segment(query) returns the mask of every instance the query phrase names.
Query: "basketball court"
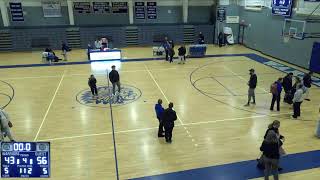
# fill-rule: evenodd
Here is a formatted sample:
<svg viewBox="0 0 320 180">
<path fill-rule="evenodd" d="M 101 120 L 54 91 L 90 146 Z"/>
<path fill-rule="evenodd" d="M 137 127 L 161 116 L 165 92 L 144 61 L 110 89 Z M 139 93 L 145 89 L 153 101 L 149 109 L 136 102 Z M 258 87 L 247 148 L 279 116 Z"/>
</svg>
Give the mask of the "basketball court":
<svg viewBox="0 0 320 180">
<path fill-rule="evenodd" d="M 194 169 L 222 165 L 256 159 L 260 155 L 259 148 L 268 125 L 274 120 L 281 120 L 280 132 L 287 138 L 284 147 L 288 154 L 304 153 L 320 149 L 320 141 L 314 136 L 318 115 L 319 96 L 320 88 L 314 85 L 310 93 L 311 101 L 302 103 L 302 117 L 297 120 L 291 119 L 292 107 L 281 102 L 281 112 L 270 112 L 269 108 L 271 100 L 269 85 L 279 77 L 284 77 L 285 73 L 249 58 L 248 54 L 255 54 L 274 62 L 279 61 L 240 46 L 220 47 L 208 46 L 208 57 L 188 59 L 185 65 L 177 64 L 177 60 L 171 64 L 162 60 L 154 60 L 151 54 L 151 47 L 139 48 L 123 48 L 125 58 L 122 62 L 116 61 L 97 64 L 86 62 L 83 50 L 75 50 L 70 55 L 71 62 L 61 65 L 40 65 L 40 58 L 33 58 L 40 52 L 1 53 L 1 104 L 10 115 L 14 126 L 12 131 L 17 141 L 51 141 L 51 179 L 64 180 L 87 180 L 116 179 L 118 173 L 120 179 L 129 179 L 170 173 L 177 174 Z M 172 101 L 178 116 L 173 133 L 173 144 L 168 144 L 161 138 L 157 137 L 158 122 L 155 116 L 154 105 L 160 97 L 163 101 L 165 108 Z M 117 100 L 110 99 L 106 70 L 114 64 L 118 67 L 123 90 Z M 319 166 L 293 170 L 281 175 L 281 179 L 291 180 L 300 179 L 319 179 Z M 243 107 L 247 100 L 247 84 L 250 68 L 255 68 L 258 78 L 258 87 L 256 91 L 257 104 L 249 107 Z M 98 82 L 99 99 L 92 99 L 87 81 L 90 74 L 95 74 Z M 297 67 L 279 62 L 296 70 L 302 70 Z M 290 169 L 290 165 L 284 165 L 284 169 Z M 251 166 L 252 171 L 256 171 L 255 166 Z M 71 61 L 83 63 L 76 64 Z"/>
</svg>

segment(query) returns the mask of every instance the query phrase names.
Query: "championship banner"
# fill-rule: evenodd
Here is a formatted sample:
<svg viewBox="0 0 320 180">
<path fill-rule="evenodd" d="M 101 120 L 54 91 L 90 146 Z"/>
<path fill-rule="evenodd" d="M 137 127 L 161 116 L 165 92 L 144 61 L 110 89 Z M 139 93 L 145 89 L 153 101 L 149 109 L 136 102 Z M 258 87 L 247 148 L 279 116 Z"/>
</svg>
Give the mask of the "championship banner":
<svg viewBox="0 0 320 180">
<path fill-rule="evenodd" d="M 135 2 L 135 18 L 138 19 L 145 19 L 145 3 L 143 2 Z"/>
<path fill-rule="evenodd" d="M 97 14 L 111 13 L 110 12 L 110 3 L 108 2 L 93 2 L 93 12 Z"/>
<path fill-rule="evenodd" d="M 23 9 L 22 8 L 22 3 L 18 1 L 11 1 L 13 2 L 9 2 L 9 5 L 11 17 L 12 21 L 24 21 Z"/>
<path fill-rule="evenodd" d="M 157 19 L 157 2 L 147 2 L 147 15 L 148 19 Z"/>
<path fill-rule="evenodd" d="M 217 10 L 217 20 L 221 22 L 225 21 L 226 19 L 226 9 L 223 7 L 218 7 Z"/>
<path fill-rule="evenodd" d="M 128 13 L 128 3 L 126 2 L 112 2 L 112 13 L 117 13 L 115 14 L 120 13 Z"/>
<path fill-rule="evenodd" d="M 73 2 L 74 6 L 74 11 L 77 13 L 91 13 L 91 6 L 90 2 Z"/>
<path fill-rule="evenodd" d="M 43 10 L 44 17 L 62 17 L 61 9 L 61 5 L 59 0 L 43 0 L 41 1 Z"/>
<path fill-rule="evenodd" d="M 272 14 L 274 15 L 278 15 L 286 17 L 291 17 L 292 11 L 292 0 L 272 0 Z"/>
</svg>

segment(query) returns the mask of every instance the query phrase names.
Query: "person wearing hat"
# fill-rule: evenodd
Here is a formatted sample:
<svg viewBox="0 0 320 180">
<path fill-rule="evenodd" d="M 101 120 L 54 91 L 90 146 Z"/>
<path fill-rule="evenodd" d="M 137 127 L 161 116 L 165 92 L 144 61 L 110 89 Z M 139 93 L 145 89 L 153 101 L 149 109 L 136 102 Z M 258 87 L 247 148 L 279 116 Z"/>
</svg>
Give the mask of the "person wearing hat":
<svg viewBox="0 0 320 180">
<path fill-rule="evenodd" d="M 120 85 L 120 78 L 119 74 L 117 70 L 115 70 L 116 66 L 114 65 L 111 66 L 112 70 L 109 74 L 109 79 L 112 84 L 113 88 L 113 95 L 115 95 L 115 89 L 116 87 L 115 86 L 119 87 L 118 88 L 118 92 L 120 93 L 121 86 Z"/>
<path fill-rule="evenodd" d="M 248 101 L 246 105 L 245 103 L 245 106 L 249 106 L 250 105 L 251 97 L 253 100 L 252 104 L 256 104 L 255 97 L 255 89 L 257 85 L 257 77 L 255 73 L 255 70 L 253 69 L 251 69 L 249 70 L 250 74 L 250 79 L 248 83 L 249 88 L 248 91 Z"/>
</svg>

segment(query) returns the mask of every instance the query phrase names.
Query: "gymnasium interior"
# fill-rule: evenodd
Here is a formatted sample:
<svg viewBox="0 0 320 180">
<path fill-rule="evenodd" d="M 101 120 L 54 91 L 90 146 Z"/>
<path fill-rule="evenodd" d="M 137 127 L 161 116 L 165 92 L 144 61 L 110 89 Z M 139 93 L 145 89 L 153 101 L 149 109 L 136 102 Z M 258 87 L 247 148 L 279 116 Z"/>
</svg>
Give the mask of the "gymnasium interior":
<svg viewBox="0 0 320 180">
<path fill-rule="evenodd" d="M 282 180 L 320 180 L 320 0 L 0 0 L 0 59 L 1 157 L 1 178 L 72 180 L 222 180 L 259 180 L 277 177 Z M 261 145 L 267 141 L 267 132 L 275 121 L 281 123 L 275 134 L 284 138 L 277 139 L 276 160 L 268 158 Z M 172 141 L 167 141 L 168 126 L 164 124 L 164 133 L 159 136 L 159 124 L 166 121 L 167 117 L 156 115 L 155 106 L 160 98 L 165 112 L 176 112 L 172 134 Z M 287 89 L 275 95 L 272 90 L 274 83 L 284 89 L 282 79 L 292 73 L 292 85 L 297 84 L 295 93 L 290 94 L 292 102 L 287 102 Z M 257 78 L 254 103 L 248 101 L 253 73 Z M 112 65 L 119 74 L 120 90 L 111 80 Z M 95 76 L 97 93 L 93 95 L 90 84 L 90 75 Z M 276 95 L 279 99 L 280 109 L 274 110 L 270 105 Z M 300 103 L 302 114 L 295 118 L 296 103 Z M 297 100 L 298 90 L 302 92 L 301 101 Z M 183 46 L 186 51 L 184 55 L 180 53 Z M 310 88 L 305 84 L 309 76 Z M 119 92 L 113 94 L 113 85 Z M 275 172 L 268 172 L 269 165 Z M 258 167 L 261 162 L 265 169 Z"/>
</svg>

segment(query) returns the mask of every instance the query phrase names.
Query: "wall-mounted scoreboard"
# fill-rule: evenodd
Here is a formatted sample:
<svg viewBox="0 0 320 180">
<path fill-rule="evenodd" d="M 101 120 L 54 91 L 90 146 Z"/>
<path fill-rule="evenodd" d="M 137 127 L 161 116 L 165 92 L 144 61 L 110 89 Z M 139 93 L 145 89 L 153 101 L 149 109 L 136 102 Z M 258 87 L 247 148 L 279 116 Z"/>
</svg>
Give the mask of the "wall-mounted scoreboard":
<svg viewBox="0 0 320 180">
<path fill-rule="evenodd" d="M 1 178 L 50 178 L 50 142 L 1 142 Z"/>
</svg>

